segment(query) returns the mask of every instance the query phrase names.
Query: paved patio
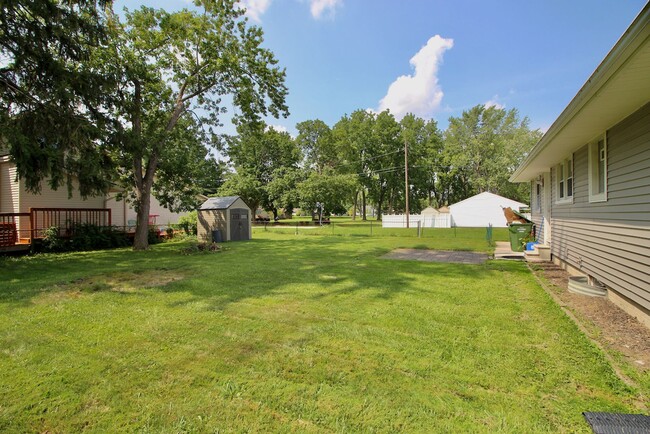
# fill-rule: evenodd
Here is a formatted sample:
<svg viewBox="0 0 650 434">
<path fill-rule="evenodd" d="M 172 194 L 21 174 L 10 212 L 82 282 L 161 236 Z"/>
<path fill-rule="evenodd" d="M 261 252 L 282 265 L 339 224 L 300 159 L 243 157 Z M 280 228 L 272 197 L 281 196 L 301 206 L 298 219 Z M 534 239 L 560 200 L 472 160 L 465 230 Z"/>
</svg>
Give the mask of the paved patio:
<svg viewBox="0 0 650 434">
<path fill-rule="evenodd" d="M 403 260 L 411 260 L 429 262 L 451 263 L 468 264 L 482 264 L 488 259 L 488 255 L 484 253 L 457 251 L 427 250 L 421 249 L 397 249 L 381 257 L 384 259 Z"/>
</svg>

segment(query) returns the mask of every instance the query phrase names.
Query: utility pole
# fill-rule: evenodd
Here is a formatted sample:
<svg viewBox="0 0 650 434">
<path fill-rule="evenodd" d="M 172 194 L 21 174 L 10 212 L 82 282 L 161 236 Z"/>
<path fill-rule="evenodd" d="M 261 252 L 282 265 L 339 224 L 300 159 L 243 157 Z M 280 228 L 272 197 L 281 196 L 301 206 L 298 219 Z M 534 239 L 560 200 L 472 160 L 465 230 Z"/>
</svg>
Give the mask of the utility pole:
<svg viewBox="0 0 650 434">
<path fill-rule="evenodd" d="M 408 143 L 406 138 L 404 144 L 405 166 L 405 191 L 406 197 L 405 195 L 406 202 L 405 200 L 406 208 L 406 228 L 409 228 L 409 193 L 408 170 Z"/>
</svg>

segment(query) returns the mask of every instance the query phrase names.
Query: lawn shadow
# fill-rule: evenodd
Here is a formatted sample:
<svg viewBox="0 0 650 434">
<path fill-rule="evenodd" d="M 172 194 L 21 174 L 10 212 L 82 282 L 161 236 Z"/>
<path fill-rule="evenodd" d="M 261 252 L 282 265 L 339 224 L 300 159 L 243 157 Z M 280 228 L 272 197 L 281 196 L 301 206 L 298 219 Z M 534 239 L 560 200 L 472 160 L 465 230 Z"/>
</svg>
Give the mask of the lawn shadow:
<svg viewBox="0 0 650 434">
<path fill-rule="evenodd" d="M 283 291 L 290 285 L 319 285 L 321 289 L 312 297 L 319 298 L 372 290 L 377 298 L 389 299 L 404 291 L 421 291 L 412 284 L 421 273 L 432 273 L 438 278 L 456 278 L 461 274 L 465 279 L 480 280 L 492 271 L 485 265 L 442 264 L 411 261 L 386 261 L 381 256 L 400 246 L 400 242 L 383 241 L 379 243 L 372 238 L 310 236 L 285 239 L 254 239 L 249 241 L 224 244 L 224 250 L 216 253 L 180 254 L 184 243 L 167 243 L 155 246 L 150 251 L 140 252 L 124 249 L 64 254 L 52 254 L 4 260 L 0 262 L 0 268 L 7 284 L 0 288 L 0 303 L 23 305 L 44 292 L 57 290 L 76 280 L 97 276 L 109 276 L 113 273 L 144 273 L 152 270 L 171 271 L 176 270 L 186 277 L 149 290 L 168 292 L 185 292 L 190 296 L 174 302 L 177 306 L 201 300 L 212 309 L 221 310 L 230 304 L 250 298 L 263 297 Z"/>
<path fill-rule="evenodd" d="M 375 298 L 390 299 L 403 292 L 422 291 L 412 285 L 418 275 L 429 273 L 439 278 L 462 278 L 479 281 L 492 271 L 484 265 L 430 263 L 411 261 L 389 261 L 380 258 L 393 248 L 375 244 L 372 239 L 356 239 L 337 237 L 317 237 L 311 236 L 296 240 L 279 240 L 257 239 L 242 243 L 226 244 L 233 247 L 222 255 L 202 256 L 197 259 L 202 265 L 196 265 L 197 277 L 163 287 L 162 291 L 188 291 L 195 297 L 211 300 L 210 304 L 213 309 L 222 310 L 228 305 L 249 298 L 262 297 L 284 291 L 289 284 L 304 287 L 316 285 L 320 288 L 311 298 L 322 299 L 364 291 L 372 291 Z M 213 275 L 212 284 L 206 284 Z M 189 300 L 178 304 L 193 302 Z"/>
</svg>

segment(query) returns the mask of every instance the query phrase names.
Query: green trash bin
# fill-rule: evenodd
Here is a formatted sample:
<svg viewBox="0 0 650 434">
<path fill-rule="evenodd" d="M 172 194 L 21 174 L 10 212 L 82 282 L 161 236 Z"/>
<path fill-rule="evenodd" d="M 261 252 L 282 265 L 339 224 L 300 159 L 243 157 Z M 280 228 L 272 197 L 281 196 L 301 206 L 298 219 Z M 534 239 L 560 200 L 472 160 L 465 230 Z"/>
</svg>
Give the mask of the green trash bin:
<svg viewBox="0 0 650 434">
<path fill-rule="evenodd" d="M 521 224 L 511 224 L 509 227 L 509 237 L 512 251 L 523 252 L 525 247 L 524 244 L 524 240 L 528 238 L 532 232 L 533 223 L 525 223 Z"/>
</svg>

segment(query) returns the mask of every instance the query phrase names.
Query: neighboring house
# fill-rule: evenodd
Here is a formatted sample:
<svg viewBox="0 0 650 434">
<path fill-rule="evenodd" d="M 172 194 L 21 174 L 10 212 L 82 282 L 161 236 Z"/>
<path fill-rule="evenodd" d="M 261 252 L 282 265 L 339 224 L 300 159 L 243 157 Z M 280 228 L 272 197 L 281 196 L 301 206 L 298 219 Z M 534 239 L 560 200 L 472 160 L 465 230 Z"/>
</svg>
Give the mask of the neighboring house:
<svg viewBox="0 0 650 434">
<path fill-rule="evenodd" d="M 448 206 L 451 217 L 452 225 L 458 227 L 486 227 L 491 224 L 494 227 L 507 227 L 507 222 L 502 209 L 509 207 L 515 210 L 528 207 L 528 205 L 488 192 L 484 192 Z"/>
<path fill-rule="evenodd" d="M 40 195 L 27 192 L 24 179 L 16 180 L 16 165 L 9 161 L 9 155 L 0 156 L 0 213 L 27 213 L 32 208 L 104 208 L 104 197 L 95 197 L 84 200 L 77 193 L 68 198 L 68 190 L 65 186 L 53 191 L 47 184 L 43 183 Z M 23 216 L 15 220 L 19 238 L 30 238 L 29 217 Z"/>
<path fill-rule="evenodd" d="M 130 204 L 123 200 L 117 200 L 117 196 L 121 190 L 111 190 L 105 198 L 104 207 L 111 209 L 112 219 L 112 225 L 120 227 L 131 227 L 135 226 L 137 218 L 137 214 L 134 208 Z M 152 195 L 151 198 L 149 214 L 150 216 L 150 221 L 154 221 L 157 226 L 161 228 L 178 223 L 179 218 L 188 214 L 188 212 L 173 212 L 165 207 Z M 200 202 L 205 201 L 208 196 L 199 195 L 196 199 Z"/>
<path fill-rule="evenodd" d="M 512 176 L 512 182 L 530 182 L 532 189 L 531 199 L 532 219 L 537 224 L 539 241 L 550 246 L 553 261 L 575 274 L 582 274 L 607 286 L 609 299 L 650 326 L 650 3 L 642 11 Z"/>
<path fill-rule="evenodd" d="M 67 186 L 63 186 L 57 190 L 53 190 L 44 182 L 40 194 L 35 194 L 28 192 L 22 179 L 16 180 L 16 166 L 10 159 L 8 155 L 3 155 L 0 149 L 0 213 L 27 213 L 32 208 L 91 208 L 95 209 L 106 208 L 111 209 L 111 225 L 122 227 L 135 226 L 136 214 L 135 210 L 125 201 L 117 201 L 115 197 L 119 191 L 112 191 L 105 196 L 90 197 L 82 200 L 75 187 L 72 194 L 69 198 Z M 152 196 L 149 215 L 155 216 L 156 224 L 160 226 L 177 223 L 179 217 L 188 213 L 173 213 L 161 205 L 156 198 Z M 17 219 L 16 224 L 20 238 L 29 238 L 29 217 L 22 216 Z M 205 200 L 205 196 L 201 196 L 199 200 Z"/>
</svg>

